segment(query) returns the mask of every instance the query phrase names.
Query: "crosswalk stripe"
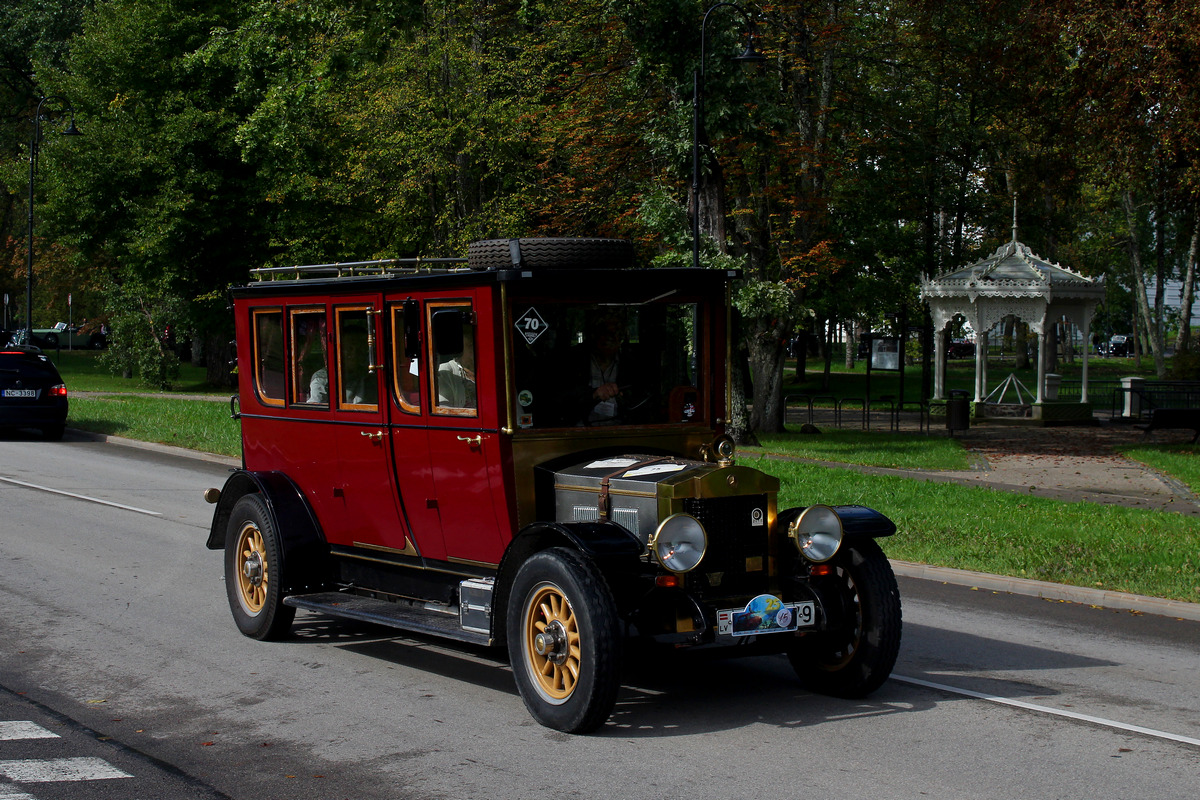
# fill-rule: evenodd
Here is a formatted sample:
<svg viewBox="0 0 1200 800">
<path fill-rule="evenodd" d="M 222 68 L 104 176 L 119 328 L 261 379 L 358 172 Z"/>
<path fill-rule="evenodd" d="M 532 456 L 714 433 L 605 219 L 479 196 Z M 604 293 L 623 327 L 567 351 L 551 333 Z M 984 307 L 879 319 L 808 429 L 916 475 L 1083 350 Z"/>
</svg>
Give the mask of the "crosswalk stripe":
<svg viewBox="0 0 1200 800">
<path fill-rule="evenodd" d="M 0 720 L 0 741 L 7 741 L 46 738 L 60 738 L 58 735 L 32 722 L 26 721 L 6 721 Z M 5 800 L 4 796 L 0 795 L 0 800 Z"/>
<path fill-rule="evenodd" d="M 10 761 L 0 761 L 0 775 L 18 783 L 29 783 L 98 780 L 120 778 L 128 778 L 132 776 L 112 766 L 102 759 L 91 757 L 78 757 L 76 758 L 44 759 L 30 759 Z"/>
</svg>

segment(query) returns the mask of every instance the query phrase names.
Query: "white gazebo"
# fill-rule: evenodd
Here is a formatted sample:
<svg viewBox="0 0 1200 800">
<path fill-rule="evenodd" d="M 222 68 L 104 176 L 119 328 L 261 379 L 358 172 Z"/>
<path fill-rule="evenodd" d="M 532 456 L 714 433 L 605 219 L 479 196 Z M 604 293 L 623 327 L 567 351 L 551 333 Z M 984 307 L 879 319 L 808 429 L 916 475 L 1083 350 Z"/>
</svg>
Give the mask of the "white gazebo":
<svg viewBox="0 0 1200 800">
<path fill-rule="evenodd" d="M 1082 358 L 1082 404 L 1088 403 L 1088 347 L 1091 321 L 1096 307 L 1104 298 L 1104 284 L 1041 258 L 1016 239 L 1014 229 L 1014 239 L 980 261 L 922 282 L 921 297 L 930 306 L 935 332 L 935 357 L 934 400 L 945 400 L 946 358 L 943 332 L 957 315 L 962 315 L 976 333 L 974 402 L 982 404 L 988 393 L 986 356 L 989 330 L 1010 315 L 1027 323 L 1038 338 L 1036 404 L 1039 408 L 1045 399 L 1047 351 L 1047 331 L 1061 318 L 1070 321 L 1081 331 L 1085 345 Z"/>
</svg>

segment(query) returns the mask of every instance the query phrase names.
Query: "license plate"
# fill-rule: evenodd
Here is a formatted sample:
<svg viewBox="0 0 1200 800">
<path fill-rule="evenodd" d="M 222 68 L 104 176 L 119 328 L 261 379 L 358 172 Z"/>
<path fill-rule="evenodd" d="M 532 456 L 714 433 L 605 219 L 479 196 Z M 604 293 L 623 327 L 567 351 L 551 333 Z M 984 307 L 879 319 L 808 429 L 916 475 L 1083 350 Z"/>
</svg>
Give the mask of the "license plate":
<svg viewBox="0 0 1200 800">
<path fill-rule="evenodd" d="M 761 595 L 751 600 L 745 608 L 718 610 L 718 633 L 722 635 L 745 636 L 796 631 L 801 628 L 810 627 L 815 624 L 815 603 L 811 601 L 784 603 L 780 599 L 770 595 Z"/>
<path fill-rule="evenodd" d="M 37 398 L 37 390 L 31 389 L 7 389 L 3 391 L 3 397 L 22 398 Z"/>
</svg>

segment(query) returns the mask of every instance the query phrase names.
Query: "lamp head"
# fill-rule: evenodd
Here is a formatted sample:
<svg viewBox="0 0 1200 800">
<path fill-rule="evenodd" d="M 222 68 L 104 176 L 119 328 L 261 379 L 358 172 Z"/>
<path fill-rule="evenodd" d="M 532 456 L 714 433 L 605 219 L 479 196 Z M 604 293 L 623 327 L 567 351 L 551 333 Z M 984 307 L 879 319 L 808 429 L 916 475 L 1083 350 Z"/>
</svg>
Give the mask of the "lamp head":
<svg viewBox="0 0 1200 800">
<path fill-rule="evenodd" d="M 761 63 L 767 60 L 765 56 L 755 48 L 753 31 L 748 29 L 746 39 L 746 44 L 742 53 L 732 60 L 738 63 Z"/>
</svg>

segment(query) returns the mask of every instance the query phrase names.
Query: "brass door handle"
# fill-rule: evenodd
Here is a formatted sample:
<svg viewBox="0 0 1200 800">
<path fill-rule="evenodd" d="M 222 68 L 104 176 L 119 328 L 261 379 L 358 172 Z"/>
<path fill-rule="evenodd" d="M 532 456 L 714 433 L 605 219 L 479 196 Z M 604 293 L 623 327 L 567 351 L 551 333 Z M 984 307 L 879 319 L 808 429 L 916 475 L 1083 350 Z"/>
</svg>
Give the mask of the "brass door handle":
<svg viewBox="0 0 1200 800">
<path fill-rule="evenodd" d="M 383 431 L 379 431 L 372 433 L 361 431 L 360 435 L 368 438 L 374 441 L 382 441 L 384 435 Z"/>
<path fill-rule="evenodd" d="M 467 442 L 472 446 L 477 446 L 481 444 L 482 439 L 482 435 L 477 435 L 473 437 L 456 436 L 457 440 Z"/>
</svg>

